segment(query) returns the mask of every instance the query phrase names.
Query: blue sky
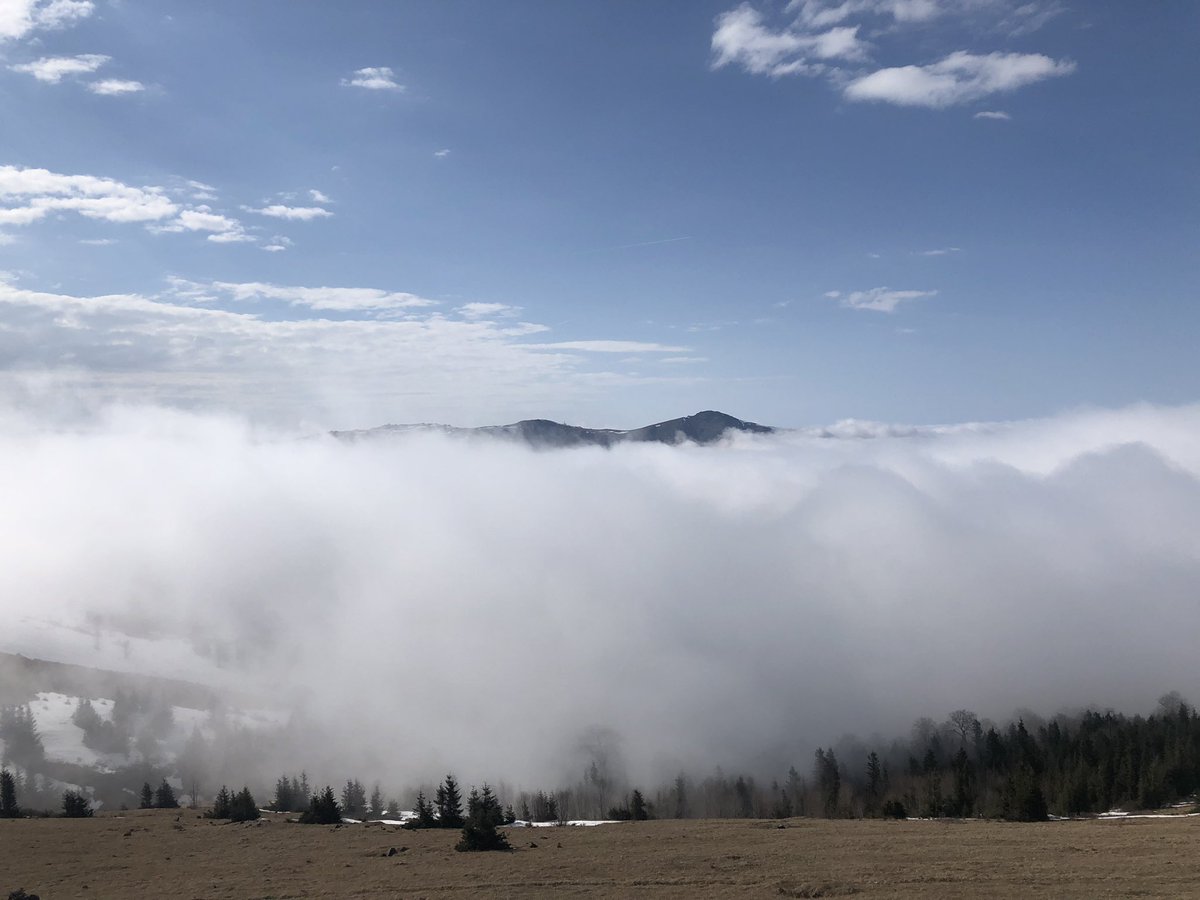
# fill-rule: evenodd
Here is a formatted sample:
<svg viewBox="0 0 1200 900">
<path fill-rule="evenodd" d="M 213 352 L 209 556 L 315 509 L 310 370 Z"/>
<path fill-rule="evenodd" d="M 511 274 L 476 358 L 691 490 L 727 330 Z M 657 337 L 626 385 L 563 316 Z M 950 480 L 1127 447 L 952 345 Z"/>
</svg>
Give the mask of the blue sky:
<svg viewBox="0 0 1200 900">
<path fill-rule="evenodd" d="M 622 428 L 712 407 L 780 426 L 850 418 L 913 422 L 1024 418 L 1081 406 L 1198 400 L 1200 127 L 1195 105 L 1200 4 L 973 0 L 811 0 L 788 3 L 344 2 L 136 2 L 132 0 L 0 0 L 0 393 L 10 404 L 59 409 L 111 401 L 226 410 L 274 423 L 344 427 L 422 420 L 478 425 L 535 416 Z"/>
</svg>

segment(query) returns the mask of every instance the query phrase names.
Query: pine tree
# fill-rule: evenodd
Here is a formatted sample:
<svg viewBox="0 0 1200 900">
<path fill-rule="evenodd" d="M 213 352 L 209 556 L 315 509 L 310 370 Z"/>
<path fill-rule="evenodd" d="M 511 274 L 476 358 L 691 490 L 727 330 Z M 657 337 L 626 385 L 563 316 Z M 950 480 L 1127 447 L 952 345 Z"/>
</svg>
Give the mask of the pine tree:
<svg viewBox="0 0 1200 900">
<path fill-rule="evenodd" d="M 674 786 L 674 818 L 679 819 L 686 818 L 688 814 L 687 797 L 687 791 L 686 778 L 682 772 L 676 776 Z"/>
<path fill-rule="evenodd" d="M 212 807 L 205 815 L 206 818 L 215 819 L 230 819 L 233 802 L 233 798 L 230 792 L 226 786 L 222 785 L 215 799 Z"/>
<path fill-rule="evenodd" d="M 975 798 L 974 777 L 974 772 L 964 747 L 960 747 L 953 760 L 954 782 L 954 795 L 952 800 L 953 814 L 960 817 L 971 815 L 974 809 Z"/>
<path fill-rule="evenodd" d="M 365 787 L 357 780 L 348 780 L 342 792 L 342 809 L 345 816 L 356 818 L 361 818 L 365 815 L 366 799 Z"/>
<path fill-rule="evenodd" d="M 643 796 L 639 789 L 634 789 L 632 793 L 629 807 L 632 819 L 638 821 L 643 821 L 649 819 L 649 813 Z"/>
<path fill-rule="evenodd" d="M 462 828 L 463 822 L 461 797 L 457 783 L 452 774 L 447 774 L 444 783 L 437 789 L 437 812 L 439 827 L 446 828 Z"/>
<path fill-rule="evenodd" d="M 87 798 L 81 794 L 72 790 L 68 790 L 64 793 L 62 801 L 63 811 L 63 816 L 67 818 L 84 818 L 93 816 L 93 810 Z"/>
<path fill-rule="evenodd" d="M 824 815 L 830 818 L 835 816 L 838 810 L 840 794 L 840 774 L 837 760 L 832 748 L 826 752 L 819 748 L 815 751 L 815 774 L 821 793 Z"/>
<path fill-rule="evenodd" d="M 304 824 L 340 824 L 342 817 L 342 812 L 331 787 L 327 786 L 319 797 L 314 795 L 311 799 L 309 807 L 301 816 L 299 821 Z"/>
<path fill-rule="evenodd" d="M 872 816 L 878 813 L 883 791 L 881 764 L 877 753 L 873 750 L 868 756 L 866 772 L 867 780 L 864 808 L 866 815 Z"/>
<path fill-rule="evenodd" d="M 0 818 L 16 818 L 21 816 L 21 811 L 17 803 L 15 778 L 10 771 L 6 768 L 0 770 Z"/>
<path fill-rule="evenodd" d="M 281 776 L 276 782 L 274 799 L 272 803 L 273 809 L 280 812 L 292 811 L 298 801 L 293 787 L 295 779 L 290 779 L 286 776 Z"/>
<path fill-rule="evenodd" d="M 415 817 L 405 824 L 406 828 L 433 828 L 438 827 L 438 823 L 433 805 L 422 792 L 418 792 L 415 803 Z"/>
<path fill-rule="evenodd" d="M 27 769 L 39 769 L 45 758 L 45 752 L 34 716 L 28 703 L 14 706 L 0 708 L 0 738 L 5 744 L 5 754 L 8 759 Z"/>
<path fill-rule="evenodd" d="M 231 821 L 238 822 L 250 821 L 259 819 L 261 814 L 255 801 L 248 788 L 244 786 L 238 794 L 232 798 L 229 817 Z"/>
<path fill-rule="evenodd" d="M 496 829 L 503 821 L 503 814 L 498 801 L 485 782 L 481 791 L 472 790 L 470 795 L 468 820 L 463 825 L 462 837 L 455 849 L 459 851 L 474 851 L 507 850 L 511 849 L 505 834 Z"/>
<path fill-rule="evenodd" d="M 172 787 L 164 778 L 154 796 L 154 808 L 167 809 L 179 808 L 179 804 L 176 798 Z"/>
<path fill-rule="evenodd" d="M 382 816 L 384 809 L 384 801 L 380 786 L 377 782 L 372 791 L 369 802 L 370 808 L 370 814 L 377 818 Z"/>
<path fill-rule="evenodd" d="M 141 792 L 139 808 L 144 809 L 154 808 L 154 793 L 148 782 L 143 785 Z"/>
</svg>

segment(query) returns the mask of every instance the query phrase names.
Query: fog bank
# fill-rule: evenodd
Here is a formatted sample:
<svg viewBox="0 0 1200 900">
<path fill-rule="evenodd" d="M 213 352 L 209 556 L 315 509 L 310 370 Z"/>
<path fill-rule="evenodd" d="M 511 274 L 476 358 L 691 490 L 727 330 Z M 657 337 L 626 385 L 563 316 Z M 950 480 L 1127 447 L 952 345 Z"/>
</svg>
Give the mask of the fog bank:
<svg viewBox="0 0 1200 900">
<path fill-rule="evenodd" d="M 1142 407 L 1015 423 L 935 429 L 865 428 L 736 439 L 716 447 L 638 445 L 538 453 L 507 442 L 421 435 L 355 443 L 257 433 L 241 421 L 148 408 L 116 408 L 74 430 L 8 414 L 0 425 L 0 617 L 0 649 L 63 657 L 63 626 L 83 628 L 97 657 L 62 660 L 96 665 L 118 630 L 136 638 L 123 664 L 270 691 L 331 728 L 326 750 L 378 767 L 362 776 L 416 780 L 454 771 L 534 786 L 576 774 L 569 751 L 591 726 L 614 729 L 634 778 L 659 777 L 680 767 L 805 768 L 812 747 L 850 731 L 903 732 L 913 718 L 965 706 L 998 718 L 1023 705 L 1046 711 L 1091 704 L 1142 712 L 1170 688 L 1200 700 L 1194 641 L 1200 624 L 1200 407 Z"/>
</svg>

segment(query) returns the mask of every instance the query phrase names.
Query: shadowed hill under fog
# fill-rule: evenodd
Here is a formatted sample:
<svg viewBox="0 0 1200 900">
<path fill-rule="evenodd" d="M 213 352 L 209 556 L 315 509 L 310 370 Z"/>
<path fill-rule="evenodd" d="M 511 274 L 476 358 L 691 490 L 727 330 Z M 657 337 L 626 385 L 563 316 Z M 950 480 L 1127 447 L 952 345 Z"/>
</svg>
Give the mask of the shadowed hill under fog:
<svg viewBox="0 0 1200 900">
<path fill-rule="evenodd" d="M 369 429 L 331 432 L 338 439 L 354 440 L 383 437 L 420 431 L 433 431 L 454 435 L 480 435 L 517 440 L 536 448 L 559 448 L 583 446 L 609 447 L 621 443 L 651 443 L 678 444 L 686 441 L 702 445 L 714 443 L 730 431 L 758 434 L 769 434 L 775 432 L 774 428 L 742 420 L 721 412 L 711 410 L 630 430 L 594 429 L 564 424 L 543 419 L 523 420 L 509 425 L 468 428 L 433 424 L 385 425 Z"/>
</svg>

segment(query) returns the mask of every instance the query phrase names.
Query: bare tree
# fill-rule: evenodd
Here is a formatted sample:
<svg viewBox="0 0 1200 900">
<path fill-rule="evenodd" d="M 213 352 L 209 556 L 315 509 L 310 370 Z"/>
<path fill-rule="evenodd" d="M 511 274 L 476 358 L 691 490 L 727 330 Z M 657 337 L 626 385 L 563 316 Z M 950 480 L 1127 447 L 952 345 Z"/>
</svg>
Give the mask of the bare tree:
<svg viewBox="0 0 1200 900">
<path fill-rule="evenodd" d="M 977 718 L 975 712 L 965 709 L 958 709 L 949 714 L 948 722 L 950 733 L 957 736 L 961 747 L 966 747 L 969 736 L 973 734 Z"/>
</svg>

